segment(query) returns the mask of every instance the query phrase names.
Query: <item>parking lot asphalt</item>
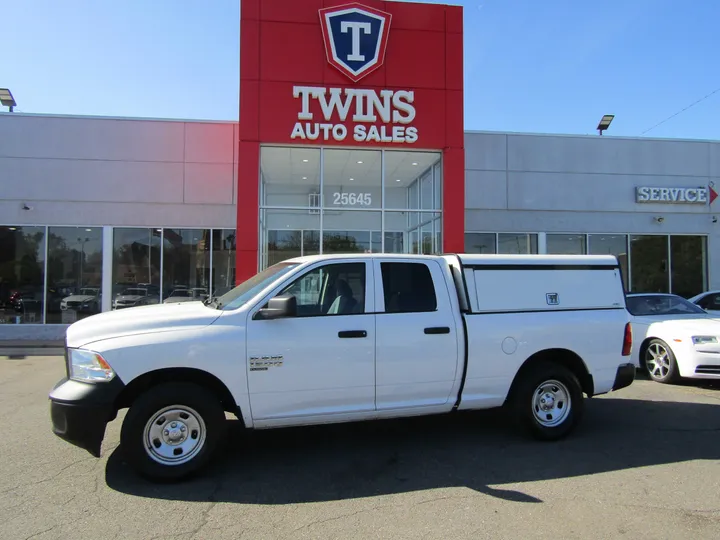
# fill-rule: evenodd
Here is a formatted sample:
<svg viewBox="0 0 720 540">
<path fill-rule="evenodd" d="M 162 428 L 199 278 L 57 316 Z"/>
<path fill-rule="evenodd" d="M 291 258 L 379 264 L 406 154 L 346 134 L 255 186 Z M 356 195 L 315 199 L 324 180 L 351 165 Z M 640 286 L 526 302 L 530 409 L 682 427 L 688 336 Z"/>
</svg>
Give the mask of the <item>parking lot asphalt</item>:
<svg viewBox="0 0 720 540">
<path fill-rule="evenodd" d="M 24 359 L 0 358 L 0 539 L 179 539 L 331 538 L 456 539 L 665 538 L 720 539 L 720 384 L 685 384 L 671 387 L 639 379 L 629 388 L 587 401 L 583 424 L 570 438 L 556 443 L 540 443 L 526 438 L 497 411 L 378 422 L 243 433 L 235 421 L 225 454 L 201 477 L 182 484 L 154 485 L 136 477 L 123 462 L 117 447 L 122 414 L 109 426 L 100 460 L 51 434 L 47 393 L 64 372 L 61 357 L 35 357 Z"/>
</svg>

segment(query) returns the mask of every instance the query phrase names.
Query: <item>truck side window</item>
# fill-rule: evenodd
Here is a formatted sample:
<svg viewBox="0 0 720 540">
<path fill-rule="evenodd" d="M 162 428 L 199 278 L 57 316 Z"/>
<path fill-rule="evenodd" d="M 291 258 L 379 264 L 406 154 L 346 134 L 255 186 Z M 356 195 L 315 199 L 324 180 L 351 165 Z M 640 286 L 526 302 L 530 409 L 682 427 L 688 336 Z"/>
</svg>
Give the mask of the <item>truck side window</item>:
<svg viewBox="0 0 720 540">
<path fill-rule="evenodd" d="M 437 310 L 437 300 L 434 285 L 430 271 L 426 264 L 419 263 L 382 262 L 381 267 L 385 305 L 385 313 L 431 312 Z"/>
<path fill-rule="evenodd" d="M 365 313 L 365 295 L 366 263 L 353 263 L 329 264 L 314 269 L 300 277 L 280 293 L 284 295 L 290 294 L 296 297 L 297 303 L 298 316 L 338 315 L 359 314 Z"/>
</svg>

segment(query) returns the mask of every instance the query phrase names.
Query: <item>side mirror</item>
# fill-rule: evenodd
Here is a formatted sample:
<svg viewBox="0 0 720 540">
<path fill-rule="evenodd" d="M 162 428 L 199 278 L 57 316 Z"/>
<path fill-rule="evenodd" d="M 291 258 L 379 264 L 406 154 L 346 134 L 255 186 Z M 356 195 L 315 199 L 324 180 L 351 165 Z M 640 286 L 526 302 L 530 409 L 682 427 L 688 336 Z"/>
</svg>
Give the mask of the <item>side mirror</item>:
<svg viewBox="0 0 720 540">
<path fill-rule="evenodd" d="M 295 296 L 287 295 L 273 297 L 268 303 L 267 306 L 259 310 L 254 319 L 266 320 L 295 317 L 297 314 L 297 300 Z"/>
</svg>

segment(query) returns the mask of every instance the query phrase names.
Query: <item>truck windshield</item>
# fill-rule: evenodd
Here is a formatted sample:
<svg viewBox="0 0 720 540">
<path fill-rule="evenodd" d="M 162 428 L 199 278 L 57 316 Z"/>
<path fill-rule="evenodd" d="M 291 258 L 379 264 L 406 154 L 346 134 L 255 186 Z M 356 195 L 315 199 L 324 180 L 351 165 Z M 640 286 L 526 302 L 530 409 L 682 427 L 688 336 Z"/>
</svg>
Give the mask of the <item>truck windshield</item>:
<svg viewBox="0 0 720 540">
<path fill-rule="evenodd" d="M 227 292 L 226 294 L 207 303 L 211 307 L 218 309 L 230 310 L 239 308 L 245 304 L 263 289 L 298 266 L 298 263 L 278 263 L 257 274 L 253 277 Z"/>
</svg>

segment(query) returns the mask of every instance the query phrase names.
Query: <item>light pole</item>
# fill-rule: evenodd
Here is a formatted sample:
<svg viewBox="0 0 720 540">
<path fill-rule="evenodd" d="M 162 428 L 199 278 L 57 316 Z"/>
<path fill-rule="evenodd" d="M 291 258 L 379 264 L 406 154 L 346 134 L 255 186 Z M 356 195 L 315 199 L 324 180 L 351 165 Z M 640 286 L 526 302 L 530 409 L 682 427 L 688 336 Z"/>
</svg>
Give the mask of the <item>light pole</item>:
<svg viewBox="0 0 720 540">
<path fill-rule="evenodd" d="M 14 108 L 17 104 L 9 89 L 5 88 L 0 88 L 0 104 L 9 108 L 9 112 L 13 112 Z"/>
<path fill-rule="evenodd" d="M 83 277 L 84 261 L 84 244 L 90 240 L 88 237 L 84 238 L 77 237 L 78 244 L 79 242 L 81 246 L 80 269 L 80 280 L 79 289 L 83 288 L 84 275 Z"/>
<path fill-rule="evenodd" d="M 598 130 L 600 136 L 602 136 L 604 131 L 608 129 L 610 125 L 614 118 L 614 115 L 603 115 L 596 129 Z"/>
</svg>

